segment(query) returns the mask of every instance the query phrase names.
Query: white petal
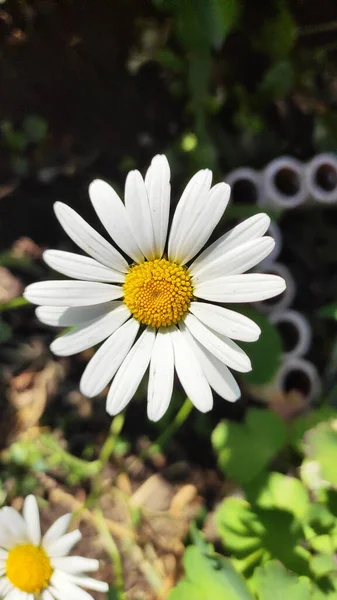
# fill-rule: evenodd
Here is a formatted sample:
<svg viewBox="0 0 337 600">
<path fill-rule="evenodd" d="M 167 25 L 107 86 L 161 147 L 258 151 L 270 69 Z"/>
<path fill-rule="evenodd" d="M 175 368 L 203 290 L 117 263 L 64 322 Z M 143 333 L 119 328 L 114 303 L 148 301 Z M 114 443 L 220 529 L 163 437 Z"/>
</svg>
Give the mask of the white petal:
<svg viewBox="0 0 337 600">
<path fill-rule="evenodd" d="M 57 569 L 59 569 L 64 572 L 74 574 L 88 572 L 93 572 L 98 570 L 99 566 L 99 561 L 95 559 L 81 557 L 79 556 L 69 556 L 65 557 L 57 557 L 52 560 L 52 566 Z"/>
<path fill-rule="evenodd" d="M 29 593 L 27 593 L 18 589 L 14 589 L 6 596 L 7 600 L 34 600 L 34 595 Z"/>
<path fill-rule="evenodd" d="M 54 600 L 54 598 L 50 592 L 51 591 L 45 590 L 42 593 L 42 600 Z"/>
<path fill-rule="evenodd" d="M 86 592 L 70 582 L 62 572 L 58 571 L 54 571 L 52 575 L 51 580 L 52 586 L 50 586 L 51 590 L 53 594 L 57 600 L 93 600 L 91 595 Z"/>
<path fill-rule="evenodd" d="M 87 281 L 55 280 L 57 281 L 46 281 L 34 283 L 27 286 L 23 294 L 25 298 L 34 304 L 42 304 L 52 306 L 74 307 L 79 306 L 86 306 L 98 304 L 119 298 L 123 296 L 123 288 L 120 286 L 103 283 Z"/>
<path fill-rule="evenodd" d="M 67 555 L 71 550 L 76 543 L 82 538 L 80 530 L 75 530 L 55 539 L 46 539 L 46 535 L 43 541 L 43 546 L 46 550 L 50 557 L 53 558 Z"/>
<path fill-rule="evenodd" d="M 40 545 L 41 536 L 41 532 L 39 511 L 36 499 L 33 495 L 29 495 L 25 500 L 23 510 L 23 514 L 28 530 L 28 534 L 32 544 L 36 545 Z"/>
<path fill-rule="evenodd" d="M 42 541 L 42 545 L 44 545 L 57 540 L 65 534 L 69 526 L 72 516 L 71 512 L 67 514 L 63 515 L 56 520 L 47 531 L 44 536 Z"/>
<path fill-rule="evenodd" d="M 120 253 L 97 232 L 81 217 L 72 209 L 68 206 L 60 202 L 56 202 L 54 205 L 55 214 L 61 225 L 73 242 L 90 256 L 107 266 L 118 271 L 125 272 L 128 267 L 128 263 Z"/>
<path fill-rule="evenodd" d="M 165 413 L 169 405 L 172 395 L 174 376 L 174 355 L 171 337 L 170 334 L 173 328 L 167 327 L 158 330 L 152 352 L 150 367 L 148 389 L 148 403 L 147 410 L 148 418 L 153 421 L 158 421 Z"/>
<path fill-rule="evenodd" d="M 226 252 L 248 241 L 261 237 L 267 230 L 270 224 L 270 219 L 265 213 L 260 213 L 247 219 L 222 236 L 202 252 L 190 267 L 195 274 L 198 269 L 221 256 Z"/>
<path fill-rule="evenodd" d="M 64 275 L 76 279 L 91 281 L 112 282 L 119 282 L 123 283 L 125 279 L 125 274 L 110 268 L 89 257 L 80 255 L 74 253 L 58 250 L 48 250 L 43 253 L 43 259 L 51 268 Z"/>
<path fill-rule="evenodd" d="M 4 577 L 0 579 L 0 595 L 3 596 L 4 596 L 14 589 L 13 586 L 7 577 Z"/>
<path fill-rule="evenodd" d="M 239 399 L 241 394 L 240 389 L 234 377 L 227 367 L 203 346 L 191 335 L 186 326 L 181 323 L 181 328 L 183 329 L 194 352 L 210 385 L 221 397 L 230 402 L 234 402 Z"/>
<path fill-rule="evenodd" d="M 206 169 L 195 174 L 187 185 L 176 208 L 173 219 L 169 238 L 168 249 L 169 259 L 183 264 L 190 252 L 190 248 L 194 242 L 194 238 L 190 238 L 191 229 L 192 225 L 199 221 L 203 212 L 207 196 L 210 189 L 212 178 L 212 172 Z"/>
<path fill-rule="evenodd" d="M 174 353 L 175 367 L 179 380 L 187 395 L 196 408 L 202 412 L 206 412 L 212 409 L 213 403 L 213 398 L 211 389 L 202 369 L 183 332 L 175 327 L 170 334 L 173 345 Z"/>
<path fill-rule="evenodd" d="M 156 254 L 155 249 L 154 234 L 151 214 L 148 196 L 144 181 L 139 171 L 135 170 L 129 173 L 126 180 L 125 189 L 125 205 L 129 221 L 133 235 L 139 247 L 144 255 L 150 260 L 154 258 Z"/>
<path fill-rule="evenodd" d="M 185 233 L 185 237 L 183 245 L 184 251 L 183 264 L 187 262 L 193 258 L 205 244 L 222 216 L 228 204 L 230 193 L 230 189 L 228 185 L 222 182 L 213 187 L 204 199 L 202 204 L 197 205 L 196 208 L 191 208 L 189 219 L 189 226 Z"/>
<path fill-rule="evenodd" d="M 115 377 L 110 388 L 107 398 L 107 411 L 110 415 L 114 415 L 120 412 L 132 398 L 135 393 L 146 370 L 150 361 L 151 355 L 156 334 L 153 328 L 147 327 L 138 340 L 134 345 L 124 360 Z"/>
<path fill-rule="evenodd" d="M 108 338 L 96 352 L 89 362 L 82 376 L 80 384 L 80 389 L 83 394 L 89 397 L 93 397 L 101 392 L 111 380 L 132 346 L 138 332 L 140 324 L 133 318 L 131 318 Z"/>
<path fill-rule="evenodd" d="M 242 273 L 252 268 L 269 255 L 275 245 L 274 240 L 270 237 L 265 237 L 251 240 L 232 249 L 214 258 L 204 262 L 202 267 L 192 269 L 193 265 L 189 270 L 193 277 L 193 282 L 197 283 L 226 275 Z"/>
<path fill-rule="evenodd" d="M 109 587 L 107 583 L 106 583 L 84 575 L 80 575 L 66 574 L 66 578 L 69 582 L 79 586 L 84 587 L 88 589 L 104 593 L 108 591 Z"/>
<path fill-rule="evenodd" d="M 5 550 L 0 549 L 0 560 L 2 561 L 6 561 L 8 556 L 8 552 Z"/>
<path fill-rule="evenodd" d="M 6 533 L 6 529 L 8 530 L 9 538 L 11 538 L 11 545 L 12 547 L 12 542 L 15 538 L 16 543 L 24 542 L 29 540 L 29 534 L 26 523 L 24 519 L 14 508 L 10 507 L 4 507 L 1 512 L 1 518 L 3 521 L 1 525 L 2 530 Z"/>
<path fill-rule="evenodd" d="M 39 320 L 46 325 L 62 327 L 66 327 L 80 325 L 99 317 L 110 312 L 121 305 L 121 301 L 111 301 L 109 302 L 86 307 L 70 307 L 40 306 L 36 308 L 35 313 Z"/>
<path fill-rule="evenodd" d="M 194 287 L 194 295 L 207 300 L 218 302 L 251 302 L 264 300 L 276 296 L 285 290 L 286 284 L 283 278 L 275 275 L 253 273 L 251 274 L 242 274 L 222 277 L 201 283 Z"/>
<path fill-rule="evenodd" d="M 23 592 L 15 588 L 16 589 L 13 589 L 6 595 L 5 600 L 26 600 L 26 594 Z"/>
<path fill-rule="evenodd" d="M 160 259 L 163 253 L 167 236 L 170 204 L 170 169 L 168 161 L 164 155 L 156 155 L 153 159 L 145 177 L 145 183 L 147 191 L 153 226 L 154 240 L 156 254 L 154 256 Z"/>
<path fill-rule="evenodd" d="M 3 549 L 9 550 L 18 543 L 17 531 L 13 529 L 13 531 L 9 530 L 8 524 L 2 522 L 0 530 L 0 547 Z M 19 542 L 23 543 L 28 540 L 28 537 L 24 538 L 22 538 Z"/>
<path fill-rule="evenodd" d="M 184 317 L 184 322 L 192 335 L 194 337 L 208 350 L 221 361 L 231 368 L 241 372 L 247 372 L 251 370 L 251 363 L 249 358 L 246 354 L 235 342 L 224 336 L 217 335 L 207 327 L 193 315 L 190 313 Z"/>
<path fill-rule="evenodd" d="M 200 302 L 191 302 L 189 310 L 193 314 L 208 327 L 216 332 L 234 339 L 250 342 L 256 341 L 260 337 L 261 329 L 254 321 L 239 313 L 222 307 L 217 305 Z"/>
<path fill-rule="evenodd" d="M 103 225 L 112 238 L 121 249 L 136 262 L 140 262 L 144 259 L 141 251 L 137 245 L 129 224 L 126 210 L 123 203 L 113 188 L 107 182 L 100 180 L 94 180 L 89 187 L 89 193 L 91 201 L 96 212 Z"/>
<path fill-rule="evenodd" d="M 67 595 L 63 589 L 61 593 L 61 591 L 55 587 L 49 584 L 48 589 L 48 590 L 54 600 L 73 600 L 71 592 L 69 592 L 69 589 Z M 90 600 L 93 600 L 92 596 Z"/>
<path fill-rule="evenodd" d="M 50 346 L 52 352 L 59 356 L 68 356 L 82 351 L 98 344 L 104 340 L 120 327 L 131 315 L 128 309 L 122 302 L 119 306 L 109 313 L 85 323 L 72 331 L 55 339 Z"/>
</svg>

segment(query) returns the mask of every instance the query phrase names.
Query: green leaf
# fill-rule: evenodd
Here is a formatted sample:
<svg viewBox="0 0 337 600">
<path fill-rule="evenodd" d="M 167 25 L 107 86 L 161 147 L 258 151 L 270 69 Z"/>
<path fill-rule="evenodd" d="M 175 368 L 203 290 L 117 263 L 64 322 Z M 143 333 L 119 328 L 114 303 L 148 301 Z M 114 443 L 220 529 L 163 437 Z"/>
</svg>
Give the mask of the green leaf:
<svg viewBox="0 0 337 600">
<path fill-rule="evenodd" d="M 238 557 L 246 556 L 253 553 L 260 548 L 260 541 L 264 533 L 264 529 L 257 516 L 252 510 L 249 503 L 242 498 L 228 497 L 221 505 L 216 514 L 216 522 L 217 528 L 226 550 L 228 550 Z"/>
<path fill-rule="evenodd" d="M 184 557 L 184 564 L 186 575 L 184 580 L 178 584 L 176 588 L 172 590 L 169 596 L 169 600 L 186 600 L 190 598 L 194 600 L 229 600 L 254 600 L 243 579 L 234 569 L 229 559 L 227 559 L 215 554 L 210 556 L 203 555 L 198 548 L 192 546 L 186 549 Z"/>
<path fill-rule="evenodd" d="M 321 423 L 306 433 L 305 440 L 305 453 L 306 457 L 317 462 L 319 464 L 322 477 L 335 487 L 337 487 L 337 470 L 336 466 L 337 462 L 337 419 L 336 419 L 328 423 Z"/>
<path fill-rule="evenodd" d="M 332 573 L 337 574 L 337 566 L 334 554 L 319 554 L 312 557 L 310 562 L 310 566 L 315 576 L 318 578 L 328 575 Z"/>
<path fill-rule="evenodd" d="M 277 472 L 273 472 L 266 475 L 264 474 L 259 478 L 253 481 L 251 485 L 246 488 L 247 499 L 255 506 L 266 509 L 278 509 L 287 511 L 299 520 L 304 520 L 308 516 L 309 510 L 309 495 L 302 482 L 294 477 L 287 476 Z"/>
<path fill-rule="evenodd" d="M 268 54 L 273 61 L 278 61 L 283 60 L 288 57 L 295 44 L 297 37 L 297 25 L 291 13 L 285 4 L 280 2 L 280 7 L 277 15 L 269 19 L 265 19 L 259 36 L 256 42 L 256 46 L 265 54 Z"/>
<path fill-rule="evenodd" d="M 230 32 L 234 29 L 238 22 L 241 12 L 242 5 L 240 1 L 236 0 L 212 0 L 212 1 L 204 3 L 205 9 L 205 25 L 209 41 L 215 49 L 219 49 L 222 45 Z"/>
<path fill-rule="evenodd" d="M 237 567 L 248 575 L 251 570 L 260 563 L 275 558 L 281 561 L 289 568 L 303 574 L 308 572 L 308 560 L 311 555 L 307 550 L 301 547 L 301 543 L 304 537 L 301 525 L 291 513 L 283 510 L 273 509 L 262 509 L 250 506 L 248 502 L 238 498 L 227 498 L 216 513 L 216 521 L 218 530 L 226 551 L 231 553 L 236 559 Z"/>
<path fill-rule="evenodd" d="M 330 318 L 336 320 L 337 320 L 337 302 L 333 302 L 333 303 L 327 305 L 321 308 L 318 313 L 320 317 L 326 318 Z"/>
<path fill-rule="evenodd" d="M 337 411 L 329 406 L 322 406 L 316 410 L 311 412 L 304 416 L 297 418 L 293 423 L 290 430 L 290 443 L 297 451 L 303 452 L 303 438 L 305 433 L 320 423 L 332 420 L 333 419 L 337 419 Z"/>
<path fill-rule="evenodd" d="M 259 339 L 253 343 L 242 342 L 241 345 L 250 357 L 252 365 L 252 370 L 248 373 L 243 373 L 242 378 L 249 383 L 253 385 L 262 385 L 270 382 L 276 373 L 280 365 L 282 354 L 282 343 L 281 338 L 277 329 L 268 319 L 265 315 L 261 314 L 254 310 L 244 307 L 241 312 L 256 322 L 261 329 L 261 334 Z"/>
<path fill-rule="evenodd" d="M 250 482 L 262 472 L 279 452 L 285 444 L 287 436 L 286 425 L 278 415 L 270 411 L 259 409 L 251 409 L 247 412 L 245 424 L 223 421 L 215 429 L 212 434 L 212 444 L 218 456 L 219 467 L 231 478 L 243 484 Z"/>
<path fill-rule="evenodd" d="M 312 598 L 310 590 L 310 584 L 309 580 L 303 578 L 299 578 L 294 574 L 289 572 L 279 563 L 273 561 L 268 563 L 262 567 L 259 567 L 254 575 L 254 587 L 256 590 L 258 600 L 309 600 Z"/>
<path fill-rule="evenodd" d="M 295 79 L 294 70 L 292 64 L 288 61 L 281 61 L 273 64 L 265 73 L 262 81 L 259 87 L 259 93 L 264 100 L 270 101 L 274 101 L 282 98 L 289 94 L 294 85 Z"/>
</svg>

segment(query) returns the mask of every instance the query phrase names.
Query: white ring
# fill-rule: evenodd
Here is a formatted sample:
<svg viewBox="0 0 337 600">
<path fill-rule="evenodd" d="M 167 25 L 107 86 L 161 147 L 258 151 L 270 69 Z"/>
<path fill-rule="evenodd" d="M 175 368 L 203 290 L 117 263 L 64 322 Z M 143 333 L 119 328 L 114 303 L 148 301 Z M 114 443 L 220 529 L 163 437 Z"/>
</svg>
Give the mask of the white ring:
<svg viewBox="0 0 337 600">
<path fill-rule="evenodd" d="M 294 357 L 284 362 L 276 375 L 275 382 L 278 388 L 285 392 L 285 385 L 287 376 L 293 371 L 302 371 L 308 378 L 310 385 L 310 391 L 305 396 L 308 402 L 311 403 L 319 397 L 321 390 L 321 384 L 319 376 L 315 366 L 310 362 L 302 358 Z"/>
<path fill-rule="evenodd" d="M 254 187 L 254 192 L 256 196 L 256 200 L 254 200 L 254 204 L 258 204 L 262 203 L 262 197 L 263 193 L 262 180 L 260 173 L 249 167 L 241 167 L 232 171 L 225 176 L 224 181 L 232 188 L 239 182 L 247 182 Z M 242 203 L 247 203 L 243 197 Z M 233 189 L 232 193 L 234 197 Z"/>
<path fill-rule="evenodd" d="M 288 323 L 294 326 L 297 332 L 298 339 L 295 345 L 291 350 L 282 352 L 285 359 L 297 356 L 302 356 L 308 352 L 311 342 L 311 328 L 308 322 L 302 314 L 293 310 L 288 310 L 284 312 L 278 312 L 270 316 L 270 321 L 277 326 L 281 323 Z"/>
<path fill-rule="evenodd" d="M 307 188 L 308 196 L 318 202 L 328 204 L 337 203 L 337 159 L 335 155 L 327 153 L 323 153 L 316 156 L 308 162 L 304 170 L 305 183 Z M 325 190 L 316 182 L 316 176 L 319 168 L 325 166 L 329 167 L 336 173 L 336 185 L 331 191 Z"/>
<path fill-rule="evenodd" d="M 306 201 L 307 197 L 307 190 L 304 179 L 304 168 L 302 163 L 293 157 L 283 156 L 271 161 L 266 167 L 263 172 L 263 185 L 266 204 L 274 205 L 280 208 L 287 209 L 295 208 Z M 290 170 L 298 180 L 299 184 L 299 188 L 296 193 L 288 195 L 279 190 L 276 184 L 275 179 L 276 175 L 283 170 Z"/>
</svg>

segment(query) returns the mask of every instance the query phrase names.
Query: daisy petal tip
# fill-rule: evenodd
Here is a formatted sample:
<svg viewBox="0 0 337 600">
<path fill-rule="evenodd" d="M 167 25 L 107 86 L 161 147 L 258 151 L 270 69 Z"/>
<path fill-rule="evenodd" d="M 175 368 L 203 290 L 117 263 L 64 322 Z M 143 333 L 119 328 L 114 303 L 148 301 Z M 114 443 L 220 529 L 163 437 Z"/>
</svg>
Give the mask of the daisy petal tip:
<svg viewBox="0 0 337 600">
<path fill-rule="evenodd" d="M 90 198 L 93 201 L 95 198 L 96 194 L 100 194 L 101 193 L 105 190 L 110 187 L 108 183 L 101 179 L 94 179 L 89 185 L 88 190 Z"/>
<path fill-rule="evenodd" d="M 157 411 L 152 407 L 148 407 L 147 412 L 148 419 L 153 422 L 156 423 L 163 417 L 166 411 L 162 412 L 163 411 Z"/>
<path fill-rule="evenodd" d="M 229 399 L 229 401 L 234 403 L 238 401 L 241 397 L 241 391 L 239 387 L 236 393 L 233 393 L 233 395 L 231 399 Z"/>
<path fill-rule="evenodd" d="M 56 201 L 53 206 L 53 209 L 56 216 L 59 219 L 61 215 L 61 211 L 65 208 L 67 209 L 68 207 L 69 206 L 60 201 Z"/>
<path fill-rule="evenodd" d="M 104 582 L 100 582 L 100 591 L 104 593 L 107 593 L 109 591 L 109 587 L 108 583 Z"/>
<path fill-rule="evenodd" d="M 88 398 L 93 398 L 98 395 L 95 391 L 91 389 L 81 382 L 80 381 L 79 389 L 82 395 Z"/>
<path fill-rule="evenodd" d="M 260 337 L 262 332 L 260 327 L 256 325 L 256 330 L 255 327 L 252 333 L 252 336 L 251 341 L 254 342 L 258 341 Z"/>
<path fill-rule="evenodd" d="M 213 401 L 211 402 L 206 402 L 203 406 L 202 404 L 198 406 L 198 410 L 204 414 L 211 411 L 213 407 Z"/>
<path fill-rule="evenodd" d="M 35 296 L 34 292 L 36 289 L 36 283 L 32 283 L 34 284 L 29 284 L 25 289 L 23 293 L 23 297 L 31 303 L 34 304 L 38 304 L 38 302 L 36 302 L 34 298 Z"/>
<path fill-rule="evenodd" d="M 49 347 L 52 353 L 55 355 L 60 357 L 67 356 L 67 354 L 64 354 L 63 350 L 59 348 L 59 341 L 62 337 L 61 335 L 61 338 L 59 337 L 54 340 L 50 345 Z"/>
<path fill-rule="evenodd" d="M 282 281 L 281 290 L 282 292 L 286 289 L 287 285 L 287 284 L 285 280 L 286 279 L 280 278 Z"/>
</svg>

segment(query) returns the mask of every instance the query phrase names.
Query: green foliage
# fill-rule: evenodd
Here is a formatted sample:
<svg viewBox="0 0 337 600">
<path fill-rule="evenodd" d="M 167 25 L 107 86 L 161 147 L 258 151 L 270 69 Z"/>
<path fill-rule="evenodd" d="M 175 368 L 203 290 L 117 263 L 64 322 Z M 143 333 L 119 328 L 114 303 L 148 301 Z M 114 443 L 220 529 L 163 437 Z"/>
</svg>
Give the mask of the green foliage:
<svg viewBox="0 0 337 600">
<path fill-rule="evenodd" d="M 247 575 L 251 574 L 253 568 L 272 559 L 278 559 L 288 568 L 306 575 L 308 568 L 307 561 L 310 554 L 300 546 L 304 537 L 300 521 L 288 510 L 279 509 L 275 507 L 267 508 L 254 507 L 243 499 L 231 497 L 225 500 L 217 512 L 216 516 L 219 534 L 223 542 L 225 551 L 230 553 L 236 559 L 235 563 L 238 569 Z"/>
<path fill-rule="evenodd" d="M 320 309 L 319 314 L 321 317 L 335 319 L 333 320 L 337 320 L 337 302 L 332 303 L 325 306 Z"/>
<path fill-rule="evenodd" d="M 240 306 L 240 312 L 244 314 L 256 322 L 261 329 L 261 334 L 259 339 L 252 344 L 243 342 L 241 344 L 243 348 L 248 352 L 252 365 L 252 370 L 248 373 L 244 373 L 242 376 L 244 380 L 253 385 L 261 385 L 270 382 L 275 374 L 280 365 L 282 353 L 282 342 L 279 334 L 275 326 L 270 322 L 266 316 L 252 309 L 244 307 L 242 311 Z"/>
<path fill-rule="evenodd" d="M 289 94 L 295 83 L 295 77 L 294 68 L 290 61 L 280 61 L 273 64 L 265 73 L 259 88 L 259 92 L 262 100 L 270 102 L 284 97 Z"/>
<path fill-rule="evenodd" d="M 310 590 L 310 582 L 305 578 L 299 578 L 294 574 L 289 572 L 279 563 L 273 561 L 268 563 L 262 567 L 257 568 L 254 578 L 254 586 L 256 590 L 258 600 L 310 600 L 312 597 Z"/>
<path fill-rule="evenodd" d="M 185 600 L 188 598 L 195 600 L 228 600 L 253 600 L 253 597 L 241 576 L 234 569 L 230 561 L 219 555 L 214 554 L 210 555 L 205 555 L 197 548 L 192 546 L 186 549 L 184 557 L 185 577 L 170 594 L 169 600 Z"/>
<path fill-rule="evenodd" d="M 305 520 L 309 512 L 309 494 L 301 481 L 294 477 L 290 477 L 277 472 L 272 472 L 267 474 L 263 474 L 246 487 L 246 494 L 249 501 L 254 505 L 260 508 L 267 509 L 271 509 L 275 508 L 287 511 L 300 521 Z"/>
<path fill-rule="evenodd" d="M 305 437 L 305 444 L 304 449 L 306 457 L 318 463 L 321 475 L 323 479 L 328 481 L 332 486 L 337 487 L 337 471 L 336 467 L 337 461 L 337 419 L 333 421 L 325 423 L 321 423 L 307 433 Z"/>
<path fill-rule="evenodd" d="M 272 593 L 275 598 L 322 600 L 326 598 L 335 599 L 337 590 L 337 565 L 335 559 L 337 548 L 337 505 L 336 474 L 337 444 L 336 411 L 328 407 L 323 407 L 304 417 L 297 419 L 290 431 L 289 440 L 296 450 L 304 454 L 304 459 L 300 469 L 302 481 L 295 477 L 276 472 L 267 473 L 263 468 L 255 478 L 243 477 L 239 462 L 234 468 L 231 464 L 231 477 L 243 484 L 245 497 L 227 497 L 216 511 L 216 527 L 226 553 L 230 555 L 235 568 L 244 575 L 257 600 L 268 600 Z M 213 433 L 213 444 L 218 452 L 222 451 L 227 462 L 230 455 L 227 448 L 228 424 L 222 422 Z M 262 433 L 270 428 L 266 424 L 254 433 L 262 446 L 266 446 Z M 249 445 L 242 437 L 241 445 L 246 447 L 246 460 L 248 465 L 251 459 Z M 248 424 L 235 426 L 249 429 Z M 235 456 L 240 451 L 235 448 Z"/>
<path fill-rule="evenodd" d="M 250 409 L 247 413 L 245 423 L 239 423 L 224 421 L 218 424 L 212 434 L 212 444 L 217 455 L 219 467 L 231 478 L 238 482 L 245 484 L 251 481 L 267 468 L 271 461 L 281 450 L 284 446 L 287 438 L 286 426 L 280 417 L 273 412 L 256 409 Z"/>
<path fill-rule="evenodd" d="M 287 58 L 294 47 L 297 36 L 297 26 L 291 13 L 285 2 L 280 2 L 278 13 L 269 19 L 264 20 L 260 34 L 256 43 L 257 47 L 267 54 L 273 61 L 279 61 Z"/>
<path fill-rule="evenodd" d="M 323 423 L 337 418 L 337 411 L 329 405 L 324 405 L 319 408 L 302 416 L 297 418 L 292 424 L 290 430 L 290 442 L 294 448 L 300 452 L 304 453 L 304 434 L 311 429 L 320 423 Z"/>
</svg>

